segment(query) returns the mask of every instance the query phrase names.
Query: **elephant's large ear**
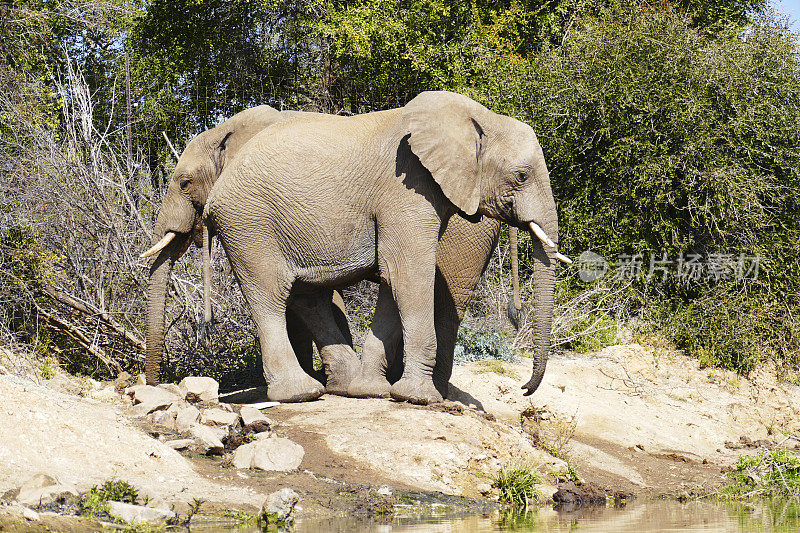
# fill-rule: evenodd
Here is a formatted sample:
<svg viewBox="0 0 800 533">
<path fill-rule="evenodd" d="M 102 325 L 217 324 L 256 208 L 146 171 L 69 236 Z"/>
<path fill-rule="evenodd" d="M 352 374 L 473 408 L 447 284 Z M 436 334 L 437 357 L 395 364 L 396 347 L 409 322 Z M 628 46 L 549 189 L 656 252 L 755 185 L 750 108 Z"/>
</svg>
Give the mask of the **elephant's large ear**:
<svg viewBox="0 0 800 533">
<path fill-rule="evenodd" d="M 439 185 L 447 198 L 467 215 L 475 214 L 480 203 L 481 187 L 481 169 L 486 137 L 481 123 L 485 121 L 489 112 L 485 107 L 463 95 L 441 91 L 422 92 L 404 107 L 402 112 L 404 129 L 410 136 L 408 141 L 411 149 Z"/>
<path fill-rule="evenodd" d="M 232 159 L 244 144 L 260 131 L 282 119 L 281 113 L 268 105 L 261 105 L 238 113 L 216 128 L 216 149 L 217 160 L 220 170 Z"/>
</svg>

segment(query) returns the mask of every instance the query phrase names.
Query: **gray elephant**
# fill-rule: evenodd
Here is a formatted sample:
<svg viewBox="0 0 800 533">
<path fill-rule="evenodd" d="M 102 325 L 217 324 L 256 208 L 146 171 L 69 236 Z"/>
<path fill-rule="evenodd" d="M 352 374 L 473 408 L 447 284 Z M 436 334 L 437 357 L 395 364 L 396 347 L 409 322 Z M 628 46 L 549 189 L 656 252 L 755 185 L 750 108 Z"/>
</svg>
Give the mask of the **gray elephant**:
<svg viewBox="0 0 800 533">
<path fill-rule="evenodd" d="M 301 370 L 286 333 L 286 309 L 291 301 L 302 301 L 319 292 L 377 276 L 391 292 L 401 323 L 404 355 L 403 377 L 390 388 L 392 398 L 423 404 L 442 400 L 432 378 L 436 364 L 437 336 L 434 322 L 437 245 L 453 214 L 459 212 L 475 221 L 481 215 L 531 229 L 535 234 L 537 344 L 533 375 L 525 386 L 530 394 L 540 385 L 546 364 L 553 300 L 554 263 L 557 258 L 557 218 L 546 165 L 537 138 L 530 127 L 512 118 L 498 115 L 460 94 L 426 91 L 402 108 L 350 117 L 320 116 L 285 120 L 258 133 L 224 171 L 208 196 L 205 212 L 207 225 L 219 236 L 256 322 L 270 398 L 286 401 L 308 400 L 323 394 L 323 385 Z M 348 391 L 371 388 L 369 372 L 340 378 L 351 382 Z"/>
<path fill-rule="evenodd" d="M 141 257 L 155 256 L 150 271 L 148 290 L 146 353 L 145 363 L 147 382 L 153 384 L 159 382 L 159 368 L 164 341 L 165 294 L 170 272 L 174 264 L 193 241 L 201 247 L 203 232 L 201 217 L 208 193 L 222 171 L 249 139 L 264 128 L 289 117 L 303 116 L 301 112 L 280 112 L 269 106 L 263 105 L 238 113 L 218 126 L 198 135 L 189 142 L 179 159 L 173 174 L 155 225 L 156 244 Z M 349 347 L 352 343 L 343 301 L 337 292 L 331 297 L 329 291 L 318 295 L 318 300 L 297 302 L 287 310 L 287 325 L 289 337 L 302 369 L 326 382 L 326 375 L 314 373 L 312 357 L 312 338 L 316 341 L 321 351 L 333 345 L 337 349 L 347 349 L 337 345 L 342 343 Z M 329 385 L 330 390 L 344 392 L 345 386 L 337 386 L 334 379 Z M 206 297 L 206 320 L 210 319 L 210 301 Z M 207 242 L 203 256 L 210 259 Z M 210 276 L 210 269 L 206 265 L 204 278 Z M 317 307 L 328 307 L 329 311 L 320 311 Z M 210 284 L 206 278 L 206 296 Z M 331 317 L 333 325 L 324 322 Z"/>
</svg>

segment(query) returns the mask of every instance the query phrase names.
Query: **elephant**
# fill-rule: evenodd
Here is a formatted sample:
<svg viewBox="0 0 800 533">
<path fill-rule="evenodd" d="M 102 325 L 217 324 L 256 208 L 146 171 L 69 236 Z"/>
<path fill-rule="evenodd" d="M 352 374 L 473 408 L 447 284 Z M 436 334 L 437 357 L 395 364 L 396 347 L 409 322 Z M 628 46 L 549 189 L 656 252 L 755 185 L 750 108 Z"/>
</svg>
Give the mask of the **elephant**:
<svg viewBox="0 0 800 533">
<path fill-rule="evenodd" d="M 155 224 L 155 238 L 158 242 L 141 256 L 146 257 L 155 256 L 151 265 L 148 288 L 147 326 L 145 367 L 147 383 L 154 384 L 159 382 L 159 368 L 164 340 L 165 292 L 172 267 L 192 242 L 201 247 L 203 231 L 201 217 L 208 193 L 224 168 L 252 136 L 266 127 L 286 118 L 303 116 L 302 112 L 289 111 L 279 112 L 266 104 L 240 112 L 216 127 L 201 133 L 190 141 L 181 155 L 174 171 Z M 320 301 L 299 302 L 287 310 L 287 328 L 294 350 L 303 369 L 323 381 L 327 381 L 325 374 L 316 374 L 313 368 L 312 353 L 312 335 L 321 350 L 336 343 L 353 344 L 341 296 L 337 292 L 331 297 L 327 293 L 320 295 Z M 210 300 L 206 298 L 205 320 L 210 320 Z M 329 319 L 332 314 L 333 325 L 327 325 L 317 314 Z M 204 265 L 204 278 L 210 277 L 210 260 L 209 265 Z M 207 242 L 203 257 L 210 259 L 210 250 Z M 335 383 L 329 383 L 329 389 L 337 390 Z M 206 296 L 210 287 L 206 278 Z M 306 325 L 313 325 L 313 333 Z M 330 312 L 323 310 L 327 306 Z"/>
<path fill-rule="evenodd" d="M 388 389 L 393 398 L 419 404 L 435 403 L 444 399 L 433 380 L 437 351 L 434 290 L 439 239 L 456 213 L 476 223 L 482 215 L 534 233 L 536 346 L 532 376 L 524 387 L 529 395 L 539 386 L 546 366 L 552 316 L 555 260 L 569 261 L 557 251 L 558 223 L 547 168 L 536 134 L 527 124 L 493 112 L 461 94 L 439 91 L 423 92 L 402 108 L 346 117 L 329 115 L 286 119 L 257 133 L 224 170 L 208 195 L 203 217 L 209 233 L 219 236 L 257 326 L 269 399 L 301 401 L 317 398 L 324 392 L 323 385 L 301 369 L 286 333 L 286 309 L 290 303 L 364 279 L 380 278 L 386 302 L 390 293 L 400 319 L 404 356 L 403 376 Z M 361 368 L 358 373 L 340 377 L 349 384 L 348 391 L 371 390 L 370 373 Z M 379 343 L 388 338 L 379 331 L 373 333 Z"/>
</svg>

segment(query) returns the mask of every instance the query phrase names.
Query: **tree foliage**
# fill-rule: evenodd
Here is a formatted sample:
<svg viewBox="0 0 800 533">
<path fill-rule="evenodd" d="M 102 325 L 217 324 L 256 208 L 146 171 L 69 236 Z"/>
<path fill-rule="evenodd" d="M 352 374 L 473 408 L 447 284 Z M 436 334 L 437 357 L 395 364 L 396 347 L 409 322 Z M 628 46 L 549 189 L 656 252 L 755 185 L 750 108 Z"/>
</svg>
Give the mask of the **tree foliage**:
<svg viewBox="0 0 800 533">
<path fill-rule="evenodd" d="M 63 106 L 73 96 L 57 93 L 71 65 L 78 67 L 93 102 L 86 114 L 116 159 L 125 155 L 124 141 L 132 142 L 134 155 L 118 165 L 127 171 L 129 184 L 151 179 L 156 191 L 154 203 L 132 195 L 151 216 L 171 162 L 162 131 L 181 144 L 198 132 L 247 107 L 264 103 L 277 107 L 349 114 L 401 106 L 422 90 L 443 89 L 464 92 L 492 109 L 527 121 L 537 131 L 547 159 L 559 207 L 562 249 L 574 255 L 588 249 L 608 257 L 643 252 L 646 272 L 649 257 L 723 254 L 761 258 L 756 280 L 704 277 L 687 283 L 673 276 L 637 279 L 631 287 L 639 296 L 641 314 L 681 346 L 708 362 L 745 370 L 767 354 L 796 362 L 800 356 L 800 327 L 794 319 L 800 299 L 800 199 L 798 195 L 800 88 L 796 42 L 766 9 L 766 0 L 288 0 L 58 0 L 0 0 L 0 162 L 6 213 L 25 195 L 16 192 L 23 174 L 14 170 L 34 160 L 22 130 L 53 131 L 53 146 L 60 145 L 74 129 Z M 130 78 L 131 139 L 127 135 L 126 76 Z M 586 289 L 575 281 L 566 281 L 564 294 Z"/>
</svg>

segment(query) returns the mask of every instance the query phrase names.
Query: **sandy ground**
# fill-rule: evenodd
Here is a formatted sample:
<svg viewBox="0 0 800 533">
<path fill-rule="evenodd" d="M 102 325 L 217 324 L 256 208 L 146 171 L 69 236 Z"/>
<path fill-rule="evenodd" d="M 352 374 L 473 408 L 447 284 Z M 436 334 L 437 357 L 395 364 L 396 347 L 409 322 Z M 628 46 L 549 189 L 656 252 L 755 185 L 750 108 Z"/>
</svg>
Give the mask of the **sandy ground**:
<svg viewBox="0 0 800 533">
<path fill-rule="evenodd" d="M 488 484 L 503 464 L 524 461 L 539 467 L 548 486 L 567 476 L 567 460 L 583 480 L 641 495 L 659 495 L 715 489 L 724 481 L 723 470 L 733 464 L 740 454 L 758 451 L 758 444 L 741 445 L 742 436 L 763 445 L 800 446 L 800 387 L 779 382 L 767 371 L 756 372 L 749 380 L 725 371 L 699 368 L 697 363 L 678 354 L 636 345 L 621 345 L 583 356 L 563 356 L 551 358 L 543 386 L 530 398 L 522 397 L 520 386 L 528 377 L 530 363 L 488 365 L 477 363 L 456 367 L 451 384 L 452 401 L 436 407 L 418 407 L 386 400 L 364 400 L 325 396 L 317 402 L 280 405 L 264 412 L 278 422 L 277 432 L 302 444 L 306 453 L 298 472 L 287 474 L 236 471 L 217 459 L 182 456 L 139 429 L 126 415 L 124 401 L 98 394 L 94 385 L 64 376 L 37 382 L 8 372 L 0 375 L 0 495 L 19 486 L 37 472 L 45 472 L 82 490 L 113 477 L 128 481 L 153 498 L 170 503 L 202 498 L 222 506 L 255 509 L 271 491 L 290 485 L 302 494 L 304 516 L 332 516 L 344 513 L 371 513 L 394 500 L 375 496 L 375 488 L 386 485 L 394 491 L 423 490 L 470 497 L 493 496 Z"/>
</svg>

